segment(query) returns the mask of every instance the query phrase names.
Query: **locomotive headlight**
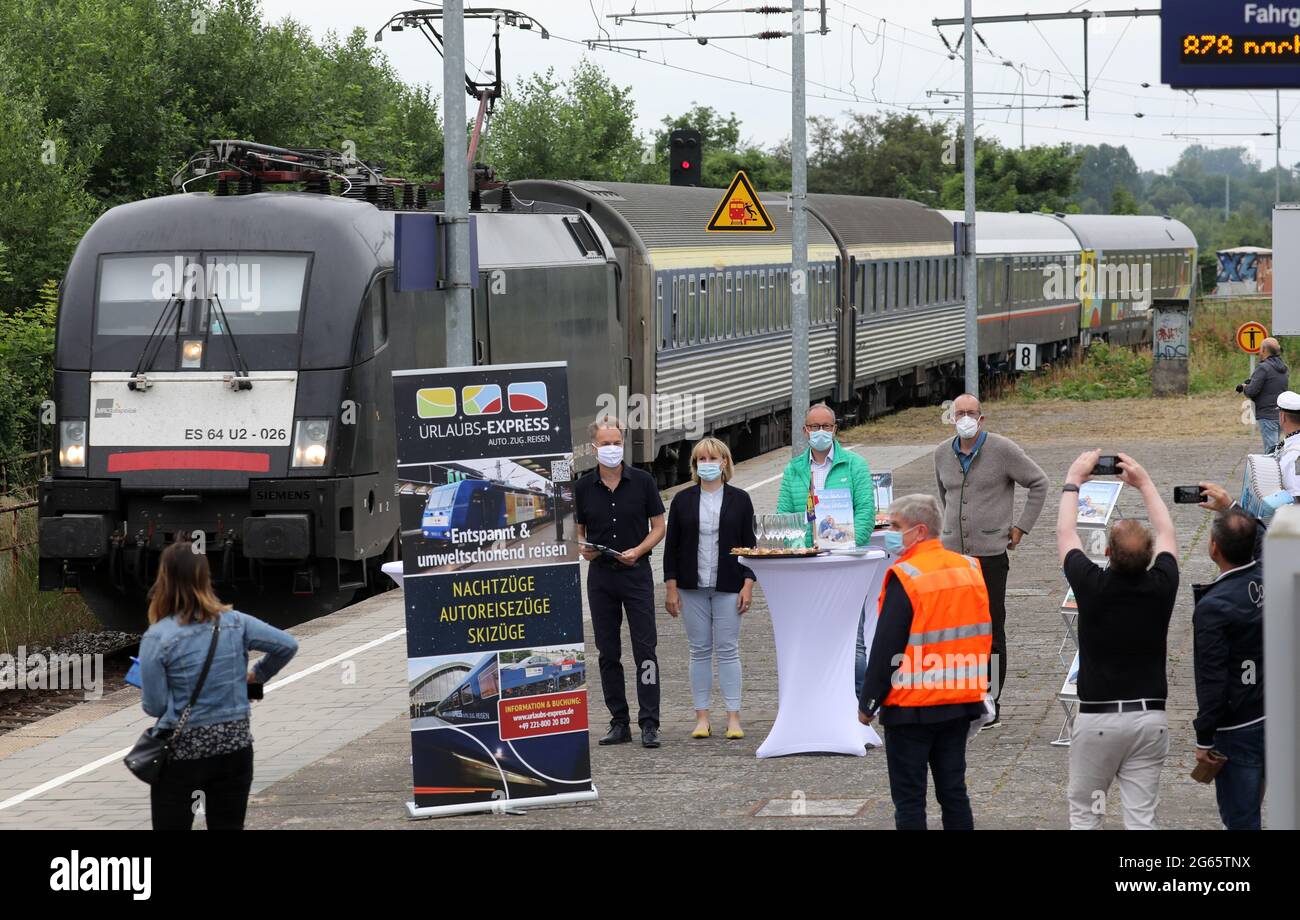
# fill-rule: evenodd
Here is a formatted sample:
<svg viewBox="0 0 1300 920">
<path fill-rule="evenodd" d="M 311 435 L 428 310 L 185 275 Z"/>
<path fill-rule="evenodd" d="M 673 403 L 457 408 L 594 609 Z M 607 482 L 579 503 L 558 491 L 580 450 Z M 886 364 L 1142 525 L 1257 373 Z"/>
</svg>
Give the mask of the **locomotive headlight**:
<svg viewBox="0 0 1300 920">
<path fill-rule="evenodd" d="M 328 440 L 330 425 L 330 419 L 299 419 L 295 424 L 292 452 L 292 466 L 296 468 L 319 468 L 324 466 L 328 455 Z"/>
<path fill-rule="evenodd" d="M 58 455 L 59 465 L 65 468 L 85 468 L 85 454 L 86 422 L 82 420 L 61 421 L 59 425 L 59 451 Z"/>
<path fill-rule="evenodd" d="M 199 340 L 187 340 L 183 343 L 182 350 L 182 367 L 186 369 L 197 369 L 202 366 L 203 342 Z"/>
</svg>

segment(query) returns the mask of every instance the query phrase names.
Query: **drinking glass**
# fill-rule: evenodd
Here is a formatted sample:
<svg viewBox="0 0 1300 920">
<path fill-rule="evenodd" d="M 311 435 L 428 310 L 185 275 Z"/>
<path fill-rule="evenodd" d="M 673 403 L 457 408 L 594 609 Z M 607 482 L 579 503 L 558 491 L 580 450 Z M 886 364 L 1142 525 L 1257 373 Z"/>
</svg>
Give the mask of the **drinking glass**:
<svg viewBox="0 0 1300 920">
<path fill-rule="evenodd" d="M 754 515 L 754 529 L 756 540 L 756 548 L 763 548 L 765 544 L 765 526 L 764 528 L 765 515 Z"/>
</svg>

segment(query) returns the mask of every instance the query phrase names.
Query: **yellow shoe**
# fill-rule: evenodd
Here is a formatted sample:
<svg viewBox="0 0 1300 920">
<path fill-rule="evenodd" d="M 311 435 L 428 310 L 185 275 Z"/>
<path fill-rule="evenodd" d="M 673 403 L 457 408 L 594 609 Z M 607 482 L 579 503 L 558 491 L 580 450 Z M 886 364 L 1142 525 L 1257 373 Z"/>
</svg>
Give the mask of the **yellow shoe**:
<svg viewBox="0 0 1300 920">
<path fill-rule="evenodd" d="M 711 736 L 711 727 L 706 726 L 702 728 L 697 727 L 691 734 L 692 739 L 703 739 Z"/>
<path fill-rule="evenodd" d="M 743 729 L 732 729 L 728 728 L 725 733 L 725 738 L 731 740 L 743 739 L 745 736 Z"/>
</svg>

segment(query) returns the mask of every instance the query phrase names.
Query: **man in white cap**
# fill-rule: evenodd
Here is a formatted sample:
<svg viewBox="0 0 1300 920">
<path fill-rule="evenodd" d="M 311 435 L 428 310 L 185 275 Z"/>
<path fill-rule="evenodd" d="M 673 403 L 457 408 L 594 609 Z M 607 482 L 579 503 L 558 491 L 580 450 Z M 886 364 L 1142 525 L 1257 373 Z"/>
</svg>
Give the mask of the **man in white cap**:
<svg viewBox="0 0 1300 920">
<path fill-rule="evenodd" d="M 1283 488 L 1300 502 L 1300 392 L 1286 391 L 1277 396 L 1282 444 L 1279 460 Z"/>
</svg>

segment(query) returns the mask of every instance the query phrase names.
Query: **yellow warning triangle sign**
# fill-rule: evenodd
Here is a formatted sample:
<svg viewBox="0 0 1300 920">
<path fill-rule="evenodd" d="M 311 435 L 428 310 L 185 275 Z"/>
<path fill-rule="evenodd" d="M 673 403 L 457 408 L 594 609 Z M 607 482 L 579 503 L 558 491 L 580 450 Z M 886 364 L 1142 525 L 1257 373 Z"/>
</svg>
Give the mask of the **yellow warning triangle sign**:
<svg viewBox="0 0 1300 920">
<path fill-rule="evenodd" d="M 706 228 L 709 232 L 774 232 L 776 228 L 745 173 L 743 170 L 737 172 Z"/>
</svg>

